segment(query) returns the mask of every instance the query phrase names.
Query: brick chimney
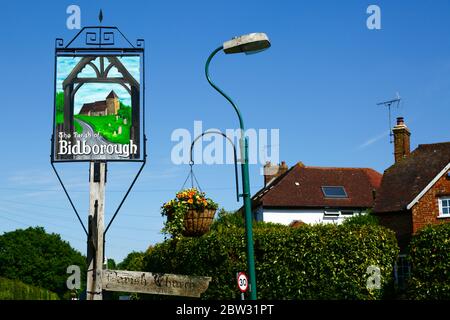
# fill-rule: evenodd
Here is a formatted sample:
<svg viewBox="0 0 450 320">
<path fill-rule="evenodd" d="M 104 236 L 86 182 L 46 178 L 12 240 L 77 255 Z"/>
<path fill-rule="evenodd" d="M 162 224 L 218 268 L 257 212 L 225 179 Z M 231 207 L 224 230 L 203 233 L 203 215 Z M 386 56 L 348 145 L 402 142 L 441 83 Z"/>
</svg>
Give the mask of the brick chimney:
<svg viewBox="0 0 450 320">
<path fill-rule="evenodd" d="M 266 186 L 273 180 L 288 171 L 288 167 L 284 160 L 283 162 L 282 160 L 281 164 L 277 165 L 272 165 L 270 161 L 268 161 L 264 166 L 264 186 Z"/>
<path fill-rule="evenodd" d="M 403 117 L 397 117 L 397 125 L 393 128 L 394 144 L 394 149 L 395 163 L 396 163 L 405 158 L 410 154 L 410 136 L 411 134 L 407 126 L 405 125 Z"/>
</svg>

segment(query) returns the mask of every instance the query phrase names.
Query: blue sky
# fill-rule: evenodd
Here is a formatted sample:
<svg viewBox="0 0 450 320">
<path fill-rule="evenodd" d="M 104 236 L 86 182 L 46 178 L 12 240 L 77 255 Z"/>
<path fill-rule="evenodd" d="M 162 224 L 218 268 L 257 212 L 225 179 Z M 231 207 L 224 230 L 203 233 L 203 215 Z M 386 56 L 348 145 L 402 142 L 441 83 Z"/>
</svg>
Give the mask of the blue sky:
<svg viewBox="0 0 450 320">
<path fill-rule="evenodd" d="M 118 96 L 121 102 L 127 105 L 131 105 L 131 98 L 127 90 L 120 85 L 115 84 L 86 83 L 76 93 L 74 101 L 74 114 L 78 114 L 84 103 L 91 103 L 96 101 L 105 100 L 106 97 L 112 89 Z M 57 73 L 56 80 L 56 92 L 62 92 L 63 90 L 62 83 L 81 59 L 80 57 L 58 57 L 56 69 Z M 140 66 L 140 57 L 118 57 L 119 60 L 137 81 L 140 82 L 140 74 L 139 70 Z M 84 68 L 78 76 L 81 77 L 95 77 L 95 70 L 89 66 Z M 110 78 L 122 77 L 121 73 L 118 72 L 117 68 L 114 67 L 107 73 Z M 99 67 L 99 57 L 92 62 L 95 66 Z"/>
<path fill-rule="evenodd" d="M 450 95 L 450 2 L 442 0 L 430 1 L 236 1 L 105 1 L 23 1 L 2 3 L 2 18 L 0 22 L 0 42 L 2 46 L 1 111 L 0 233 L 28 226 L 42 225 L 49 231 L 59 233 L 77 249 L 86 253 L 86 238 L 61 189 L 49 163 L 50 137 L 52 128 L 54 69 L 54 39 L 60 37 L 70 40 L 78 31 L 66 29 L 66 9 L 71 3 L 81 6 L 81 26 L 96 25 L 99 8 L 103 9 L 105 25 L 115 25 L 131 40 L 143 37 L 146 41 L 146 118 L 148 142 L 148 164 L 107 235 L 106 255 L 120 261 L 131 250 L 142 250 L 164 239 L 159 231 L 164 223 L 158 208 L 180 189 L 188 173 L 188 165 L 173 165 L 170 156 L 174 143 L 170 138 L 174 129 L 183 128 L 193 131 L 194 121 L 201 120 L 204 128 L 237 128 L 237 119 L 228 103 L 207 84 L 203 72 L 204 64 L 210 52 L 223 42 L 237 35 L 253 32 L 266 32 L 273 43 L 270 49 L 258 55 L 218 55 L 211 64 L 212 77 L 239 104 L 248 128 L 263 129 L 279 129 L 280 159 L 292 165 L 299 161 L 314 166 L 370 167 L 382 172 L 393 163 L 393 146 L 389 144 L 387 111 L 375 103 L 394 97 L 398 91 L 403 99 L 400 108 L 393 110 L 392 117 L 403 116 L 412 133 L 412 147 L 425 143 L 450 141 L 448 126 Z M 231 210 L 239 207 L 234 194 L 233 167 L 229 165 L 197 165 L 195 172 L 202 188 L 223 207 Z M 88 213 L 88 164 L 60 164 L 58 168 L 84 220 Z M 138 168 L 132 164 L 109 165 L 106 211 L 107 220 L 111 217 Z M 367 8 L 372 3 L 381 7 L 381 30 L 367 30 Z M 259 165 L 251 165 L 251 190 L 255 192 L 264 184 Z"/>
</svg>

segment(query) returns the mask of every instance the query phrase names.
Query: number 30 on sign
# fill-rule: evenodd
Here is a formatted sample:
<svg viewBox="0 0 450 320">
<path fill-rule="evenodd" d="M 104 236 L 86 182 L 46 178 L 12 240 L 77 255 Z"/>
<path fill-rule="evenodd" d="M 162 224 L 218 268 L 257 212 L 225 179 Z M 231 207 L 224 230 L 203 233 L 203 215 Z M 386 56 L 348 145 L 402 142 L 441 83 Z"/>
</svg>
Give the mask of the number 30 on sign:
<svg viewBox="0 0 450 320">
<path fill-rule="evenodd" d="M 238 287 L 240 291 L 244 293 L 245 292 L 248 290 L 248 279 L 245 273 L 241 272 L 239 272 L 237 276 Z"/>
</svg>

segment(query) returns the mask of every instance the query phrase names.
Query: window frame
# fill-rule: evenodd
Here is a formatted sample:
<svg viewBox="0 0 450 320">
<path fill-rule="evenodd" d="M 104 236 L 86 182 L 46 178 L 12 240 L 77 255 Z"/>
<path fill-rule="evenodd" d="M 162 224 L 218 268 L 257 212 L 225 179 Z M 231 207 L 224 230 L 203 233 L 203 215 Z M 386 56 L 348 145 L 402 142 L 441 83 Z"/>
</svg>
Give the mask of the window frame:
<svg viewBox="0 0 450 320">
<path fill-rule="evenodd" d="M 340 210 L 326 209 L 324 211 L 324 217 L 339 217 L 341 214 Z"/>
<path fill-rule="evenodd" d="M 450 218 L 450 196 L 442 196 L 438 198 L 439 216 L 437 217 L 442 218 Z M 449 202 L 447 206 L 444 207 L 448 208 L 448 213 L 444 213 L 443 210 L 444 206 L 443 205 L 443 201 L 446 200 Z"/>
<path fill-rule="evenodd" d="M 334 186 L 324 185 L 326 186 L 321 186 L 321 189 L 323 194 L 325 198 L 334 199 L 349 199 L 348 194 L 344 186 Z M 325 188 L 342 188 L 343 193 L 344 191 L 345 196 L 333 196 L 327 195 L 324 189 Z"/>
</svg>

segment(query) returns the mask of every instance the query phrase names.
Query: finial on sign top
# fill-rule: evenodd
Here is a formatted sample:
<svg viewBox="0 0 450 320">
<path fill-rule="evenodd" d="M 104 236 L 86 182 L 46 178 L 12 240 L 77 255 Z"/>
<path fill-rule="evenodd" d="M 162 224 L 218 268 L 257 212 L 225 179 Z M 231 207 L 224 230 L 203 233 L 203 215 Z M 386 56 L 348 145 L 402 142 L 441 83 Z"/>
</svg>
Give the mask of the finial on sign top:
<svg viewBox="0 0 450 320">
<path fill-rule="evenodd" d="M 99 16 L 98 17 L 101 24 L 103 19 L 103 14 L 102 9 L 100 9 Z"/>
</svg>

